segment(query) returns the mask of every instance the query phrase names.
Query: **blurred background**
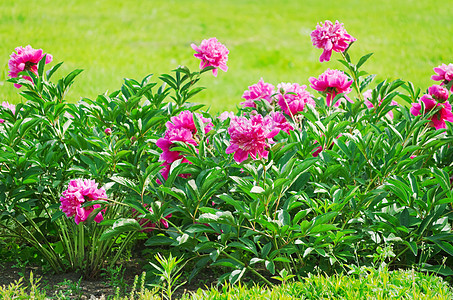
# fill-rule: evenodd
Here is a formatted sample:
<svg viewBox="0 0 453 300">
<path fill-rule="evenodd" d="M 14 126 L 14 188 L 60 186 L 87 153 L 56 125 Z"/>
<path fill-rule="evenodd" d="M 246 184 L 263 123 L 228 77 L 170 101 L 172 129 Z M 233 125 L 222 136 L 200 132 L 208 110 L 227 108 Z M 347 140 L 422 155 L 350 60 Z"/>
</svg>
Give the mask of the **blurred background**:
<svg viewBox="0 0 453 300">
<path fill-rule="evenodd" d="M 5 82 L 8 72 L 7 62 L 15 47 L 30 45 L 53 55 L 54 59 L 51 65 L 64 61 L 63 65 L 53 78 L 58 78 L 77 68 L 84 69 L 67 96 L 67 101 L 76 102 L 82 97 L 93 99 L 99 94 L 119 89 L 123 78 L 141 79 L 148 74 L 154 74 L 156 81 L 159 74 L 166 73 L 180 65 L 186 65 L 193 71 L 198 70 L 199 60 L 194 57 L 190 43 L 200 44 L 203 39 L 215 37 L 230 50 L 227 73 L 220 71 L 217 78 L 208 73 L 200 80 L 200 85 L 208 88 L 192 100 L 203 103 L 214 112 L 233 109 L 241 100 L 242 92 L 261 78 L 275 85 L 281 82 L 295 82 L 309 86 L 308 77 L 316 77 L 328 68 L 343 69 L 336 60 L 341 57 L 335 52 L 330 62 L 319 63 L 322 50 L 312 46 L 310 34 L 319 22 L 339 20 L 356 40 L 349 53 L 354 61 L 371 52 L 375 53 L 362 69 L 377 76 L 372 86 L 385 79 L 402 79 L 412 82 L 423 90 L 434 83 L 430 78 L 436 65 L 453 63 L 453 42 L 452 1 L 448 0 L 435 5 L 429 0 L 372 1 L 346 0 L 339 1 L 297 0 L 239 0 L 219 1 L 197 0 L 186 1 L 170 0 L 165 1 L 73 0 L 60 1 L 50 0 L 11 1 L 3 0 L 0 4 L 0 101 L 22 102 L 17 89 L 10 83 Z"/>
</svg>

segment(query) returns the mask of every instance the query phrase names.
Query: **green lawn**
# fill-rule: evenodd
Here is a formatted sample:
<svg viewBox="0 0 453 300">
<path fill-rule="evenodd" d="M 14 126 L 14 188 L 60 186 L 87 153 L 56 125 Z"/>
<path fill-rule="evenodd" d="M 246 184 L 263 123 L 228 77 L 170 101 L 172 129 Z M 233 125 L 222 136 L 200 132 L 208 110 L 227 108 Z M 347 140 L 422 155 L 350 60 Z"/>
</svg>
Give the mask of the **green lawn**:
<svg viewBox="0 0 453 300">
<path fill-rule="evenodd" d="M 281 82 L 295 82 L 308 85 L 309 76 L 317 76 L 327 68 L 340 68 L 338 62 L 319 63 L 320 49 L 315 49 L 311 44 L 310 33 L 320 21 L 337 19 L 344 23 L 348 32 L 358 39 L 351 52 L 353 58 L 374 51 L 374 56 L 365 67 L 368 72 L 378 74 L 377 80 L 401 78 L 410 81 L 424 89 L 433 83 L 430 79 L 434 66 L 452 62 L 453 46 L 451 39 L 453 28 L 448 1 L 439 6 L 428 0 L 374 1 L 345 0 L 341 1 L 315 1 L 241 0 L 219 1 L 200 0 L 184 1 L 64 0 L 28 1 L 0 1 L 0 54 L 1 60 L 0 101 L 21 101 L 13 85 L 5 82 L 9 56 L 15 47 L 31 44 L 35 48 L 42 48 L 54 56 L 54 62 L 65 61 L 58 77 L 75 68 L 85 69 L 68 96 L 68 101 L 76 101 L 82 97 L 95 98 L 97 94 L 118 89 L 124 77 L 140 79 L 150 73 L 157 74 L 167 72 L 180 64 L 189 66 L 193 70 L 198 68 L 199 61 L 193 57 L 192 42 L 198 44 L 205 38 L 216 37 L 229 48 L 229 72 L 219 72 L 219 77 L 205 76 L 202 80 L 201 85 L 209 88 L 195 100 L 210 105 L 214 111 L 233 108 L 240 102 L 243 91 L 262 77 L 275 85 Z"/>
</svg>

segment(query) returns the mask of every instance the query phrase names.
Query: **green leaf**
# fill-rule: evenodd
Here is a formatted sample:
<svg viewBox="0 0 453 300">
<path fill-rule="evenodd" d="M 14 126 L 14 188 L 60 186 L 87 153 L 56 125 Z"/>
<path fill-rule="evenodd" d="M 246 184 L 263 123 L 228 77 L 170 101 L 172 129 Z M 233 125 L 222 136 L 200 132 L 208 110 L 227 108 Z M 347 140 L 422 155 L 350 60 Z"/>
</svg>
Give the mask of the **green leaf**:
<svg viewBox="0 0 453 300">
<path fill-rule="evenodd" d="M 241 279 L 244 274 L 246 270 L 246 267 L 245 267 L 240 270 L 235 270 L 231 272 L 229 279 L 230 283 L 234 285 L 237 282 Z"/>
<path fill-rule="evenodd" d="M 270 261 L 266 260 L 265 262 L 265 266 L 268 271 L 273 275 L 275 274 L 275 265 L 273 261 Z"/>
<path fill-rule="evenodd" d="M 137 231 L 141 230 L 141 227 L 137 220 L 133 219 L 120 218 L 114 222 L 113 226 L 105 231 L 103 233 L 100 238 L 101 241 L 109 239 L 118 235 L 125 232 L 133 231 Z"/>
<path fill-rule="evenodd" d="M 368 54 L 367 54 L 363 56 L 359 59 L 359 61 L 356 66 L 358 70 L 373 54 L 374 53 L 370 53 Z"/>
<path fill-rule="evenodd" d="M 162 235 L 157 235 L 149 238 L 145 243 L 146 246 L 158 246 L 158 247 L 166 245 L 170 245 L 174 243 L 175 241 L 175 240 L 166 236 Z"/>
<path fill-rule="evenodd" d="M 61 62 L 57 64 L 47 71 L 46 74 L 47 81 L 49 81 L 52 76 L 55 72 L 56 71 L 58 70 L 63 63 L 64 62 Z"/>
</svg>

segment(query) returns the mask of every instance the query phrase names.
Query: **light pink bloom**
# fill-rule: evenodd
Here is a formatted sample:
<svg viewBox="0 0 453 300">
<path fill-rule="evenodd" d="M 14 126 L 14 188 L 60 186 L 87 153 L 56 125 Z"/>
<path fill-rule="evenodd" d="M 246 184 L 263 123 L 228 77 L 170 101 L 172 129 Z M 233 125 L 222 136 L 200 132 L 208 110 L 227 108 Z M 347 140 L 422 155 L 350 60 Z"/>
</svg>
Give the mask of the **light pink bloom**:
<svg viewBox="0 0 453 300">
<path fill-rule="evenodd" d="M 244 117 L 239 117 L 232 119 L 228 131 L 230 135 L 230 145 L 226 150 L 226 154 L 234 153 L 234 160 L 239 163 L 247 159 L 249 155 L 253 159 L 267 158 L 268 154 L 267 148 L 274 142 L 272 139 L 278 133 L 280 129 L 276 128 L 272 129 L 272 122 L 270 118 L 264 118 L 260 115 L 255 115 L 248 119 Z"/>
<path fill-rule="evenodd" d="M 85 202 L 107 198 L 105 190 L 102 188 L 98 189 L 98 184 L 93 180 L 74 179 L 70 181 L 67 190 L 64 191 L 60 199 L 61 204 L 60 209 L 69 217 L 74 216 L 76 224 L 86 221 L 90 213 L 95 209 L 99 208 L 100 204 L 84 207 L 80 206 Z M 98 223 L 103 220 L 102 211 L 95 216 L 94 220 Z"/>
<path fill-rule="evenodd" d="M 222 113 L 217 117 L 222 121 L 226 121 L 225 120 L 234 118 L 235 116 L 234 112 L 230 112 L 226 111 Z"/>
<path fill-rule="evenodd" d="M 451 81 L 453 80 L 453 64 L 445 65 L 447 64 L 443 64 L 433 69 L 434 70 L 436 74 L 431 77 L 432 80 L 438 81 L 442 81 L 441 85 L 446 85 Z M 452 85 L 451 91 L 453 92 L 453 87 Z"/>
<path fill-rule="evenodd" d="M 13 104 L 8 103 L 10 102 L 4 101 L 3 100 L 2 105 L 3 108 L 11 110 L 11 111 L 13 114 L 14 116 L 16 111 L 16 106 Z"/>
<path fill-rule="evenodd" d="M 336 70 L 332 70 L 328 69 L 317 78 L 311 77 L 310 76 L 309 80 L 311 84 L 310 87 L 325 94 L 326 94 L 326 100 L 327 106 L 332 106 L 332 101 L 339 93 L 345 94 L 344 96 L 349 102 L 353 103 L 354 102 L 345 95 L 350 93 L 351 89 L 350 87 L 353 81 L 348 78 L 342 71 Z M 339 100 L 333 105 L 336 107 L 340 106 L 341 101 Z"/>
<path fill-rule="evenodd" d="M 37 74 L 37 65 L 44 56 L 43 49 L 34 49 L 29 45 L 25 47 L 19 47 L 15 48 L 16 53 L 13 52 L 10 56 L 10 59 L 8 63 L 9 69 L 9 76 L 13 78 L 18 77 L 20 72 L 26 71 L 30 71 Z M 46 65 L 52 61 L 52 55 L 47 54 L 46 59 Z M 15 88 L 19 88 L 22 86 L 18 84 L 14 84 Z M 30 76 L 22 76 L 26 79 L 31 80 Z"/>
<path fill-rule="evenodd" d="M 267 116 L 271 119 L 272 123 L 272 128 L 277 128 L 289 134 L 290 130 L 294 130 L 293 126 L 290 124 L 282 113 L 277 111 L 278 112 L 271 112 L 269 116 Z"/>
<path fill-rule="evenodd" d="M 453 117 L 452 108 L 449 102 L 442 103 L 438 102 L 429 94 L 424 94 L 421 98 L 419 103 L 412 103 L 412 108 L 411 106 L 410 112 L 415 116 L 422 115 L 422 109 L 421 102 L 423 102 L 425 107 L 424 115 L 434 109 L 439 109 L 439 111 L 429 118 L 431 121 L 429 125 L 437 129 L 446 128 L 446 124 L 445 121 L 453 122 Z"/>
<path fill-rule="evenodd" d="M 280 83 L 277 87 L 278 93 L 276 96 L 278 100 L 278 103 L 282 110 L 288 115 L 294 115 L 304 110 L 306 104 L 316 105 L 314 100 L 311 98 L 313 97 L 306 89 L 305 85 L 300 86 L 299 84 L 295 83 Z"/>
<path fill-rule="evenodd" d="M 212 70 L 214 76 L 217 76 L 217 68 L 219 68 L 223 71 L 226 72 L 228 69 L 227 65 L 229 50 L 215 38 L 210 38 L 202 41 L 200 47 L 192 43 L 191 46 L 197 53 L 194 54 L 195 57 L 201 59 L 200 66 L 200 70 L 210 66 L 216 67 Z"/>
<path fill-rule="evenodd" d="M 374 106 L 372 102 L 370 100 L 372 97 L 372 92 L 371 90 L 367 90 L 367 91 L 363 93 L 364 98 L 364 102 L 367 107 L 371 109 L 372 108 L 374 108 Z M 396 101 L 392 100 L 390 104 L 390 106 L 396 106 L 400 105 Z M 387 114 L 391 120 L 394 116 L 392 111 L 389 111 Z M 379 107 L 381 105 L 383 101 L 379 95 L 378 97 L 378 103 Z"/>
<path fill-rule="evenodd" d="M 353 42 L 357 40 L 347 33 L 342 24 L 337 21 L 333 24 L 332 22 L 327 20 L 323 26 L 321 22 L 311 34 L 312 43 L 315 47 L 323 49 L 323 53 L 320 57 L 320 62 L 329 61 L 331 57 L 332 51 L 340 52 L 344 52 L 349 46 Z"/>
<path fill-rule="evenodd" d="M 239 103 L 245 107 L 249 107 L 256 108 L 256 104 L 255 101 L 264 100 L 265 100 L 270 103 L 272 103 L 272 96 L 274 93 L 274 87 L 272 84 L 266 83 L 264 82 L 262 78 L 261 78 L 259 82 L 255 84 L 248 87 L 248 91 L 247 89 L 243 94 L 242 99 L 243 97 L 246 101 Z"/>
<path fill-rule="evenodd" d="M 106 128 L 104 132 L 105 132 L 106 135 L 110 136 L 112 132 L 111 128 Z"/>
</svg>

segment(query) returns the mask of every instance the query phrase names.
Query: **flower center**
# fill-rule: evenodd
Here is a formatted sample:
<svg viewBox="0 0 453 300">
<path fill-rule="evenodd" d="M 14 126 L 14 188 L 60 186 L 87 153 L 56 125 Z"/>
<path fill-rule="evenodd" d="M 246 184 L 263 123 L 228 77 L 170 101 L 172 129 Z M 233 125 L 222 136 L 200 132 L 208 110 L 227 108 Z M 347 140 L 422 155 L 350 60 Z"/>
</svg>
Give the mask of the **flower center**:
<svg viewBox="0 0 453 300">
<path fill-rule="evenodd" d="M 37 64 L 30 61 L 27 61 L 25 64 L 24 70 L 32 70 L 33 66 L 34 66 Z"/>
</svg>

